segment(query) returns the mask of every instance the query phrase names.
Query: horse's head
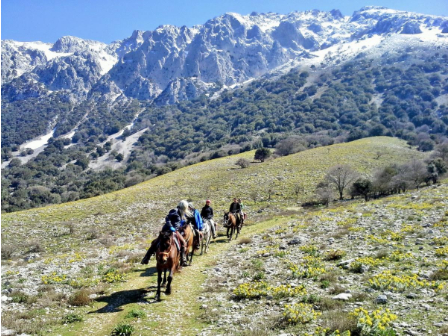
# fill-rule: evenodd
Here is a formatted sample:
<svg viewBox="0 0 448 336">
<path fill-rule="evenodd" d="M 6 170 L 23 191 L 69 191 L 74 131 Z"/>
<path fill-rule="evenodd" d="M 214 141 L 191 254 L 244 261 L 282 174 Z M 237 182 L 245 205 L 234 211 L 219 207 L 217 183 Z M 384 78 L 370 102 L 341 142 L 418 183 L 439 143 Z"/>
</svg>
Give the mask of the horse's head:
<svg viewBox="0 0 448 336">
<path fill-rule="evenodd" d="M 159 242 L 160 242 L 159 248 L 157 252 L 157 261 L 161 264 L 165 264 L 167 263 L 171 248 L 173 233 L 170 231 L 162 231 L 159 236 L 160 238 Z"/>
<path fill-rule="evenodd" d="M 224 212 L 223 222 L 225 226 L 229 221 L 230 215 L 229 217 L 230 213 L 228 212 Z"/>
</svg>

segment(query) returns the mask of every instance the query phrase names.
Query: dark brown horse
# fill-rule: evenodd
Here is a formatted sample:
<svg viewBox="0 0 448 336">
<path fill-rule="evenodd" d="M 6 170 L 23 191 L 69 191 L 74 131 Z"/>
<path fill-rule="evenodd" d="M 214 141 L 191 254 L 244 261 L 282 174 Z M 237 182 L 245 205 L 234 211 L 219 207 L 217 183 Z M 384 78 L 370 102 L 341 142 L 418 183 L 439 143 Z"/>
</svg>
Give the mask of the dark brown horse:
<svg viewBox="0 0 448 336">
<path fill-rule="evenodd" d="M 171 292 L 171 283 L 175 272 L 179 266 L 180 253 L 176 246 L 174 239 L 174 234 L 171 232 L 161 232 L 159 246 L 156 252 L 156 257 L 157 263 L 156 267 L 158 272 L 158 284 L 156 296 L 156 300 L 160 302 L 161 287 L 166 285 L 166 289 L 165 294 L 170 296 Z M 164 272 L 163 283 L 162 282 L 162 271 Z M 169 270 L 168 280 L 168 284 L 166 274 Z"/>
<path fill-rule="evenodd" d="M 192 226 L 193 225 L 188 222 L 186 224 L 182 226 L 179 230 L 183 236 L 184 239 L 186 243 L 186 256 L 188 264 L 191 266 L 194 253 L 195 250 L 194 245 L 194 235 Z"/>
<path fill-rule="evenodd" d="M 233 233 L 236 232 L 236 236 L 235 238 L 236 240 L 240 232 L 241 227 L 239 221 L 239 219 L 233 214 L 229 212 L 225 212 L 224 215 L 224 226 L 227 227 L 227 239 L 228 237 L 230 242 L 232 239 Z"/>
</svg>

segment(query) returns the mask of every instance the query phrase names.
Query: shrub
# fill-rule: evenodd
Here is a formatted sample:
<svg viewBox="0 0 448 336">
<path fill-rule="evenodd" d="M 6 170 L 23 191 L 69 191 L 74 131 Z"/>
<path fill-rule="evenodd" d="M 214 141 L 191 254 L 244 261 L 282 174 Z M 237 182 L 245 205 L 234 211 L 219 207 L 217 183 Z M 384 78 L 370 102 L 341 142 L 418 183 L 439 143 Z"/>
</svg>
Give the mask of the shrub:
<svg viewBox="0 0 448 336">
<path fill-rule="evenodd" d="M 134 328 L 133 326 L 129 324 L 122 323 L 118 325 L 117 325 L 112 332 L 112 336 L 129 336 L 134 332 Z"/>
<path fill-rule="evenodd" d="M 9 244 L 3 244 L 2 242 L 1 247 L 1 259 L 4 260 L 9 259 L 12 257 L 14 250 L 14 249 L 13 245 Z"/>
<path fill-rule="evenodd" d="M 325 260 L 338 260 L 343 258 L 346 254 L 346 252 L 342 250 L 332 250 L 328 252 L 327 252 L 325 256 Z"/>
<path fill-rule="evenodd" d="M 350 315 L 354 316 L 357 320 L 357 326 L 361 331 L 361 335 L 386 335 L 391 336 L 396 334 L 390 327 L 391 323 L 397 319 L 397 315 L 390 313 L 390 309 L 379 309 L 372 312 L 371 313 L 361 307 L 355 309 Z"/>
<path fill-rule="evenodd" d="M 144 311 L 137 309 L 132 309 L 127 313 L 126 318 L 142 318 L 146 316 L 146 313 Z"/>
<path fill-rule="evenodd" d="M 271 156 L 271 151 L 267 148 L 260 148 L 256 150 L 254 157 L 255 160 L 259 160 L 259 161 L 263 162 L 268 158 Z"/>
<path fill-rule="evenodd" d="M 317 319 L 322 313 L 314 311 L 313 306 L 309 304 L 301 303 L 297 303 L 299 304 L 285 305 L 285 310 L 284 315 L 286 322 L 291 324 L 295 324 L 299 323 L 304 324 L 312 321 Z"/>
<path fill-rule="evenodd" d="M 91 293 L 87 290 L 85 289 L 81 289 L 77 291 L 71 296 L 70 297 L 68 302 L 70 305 L 77 306 L 82 306 L 87 305 L 92 301 L 89 296 L 90 294 Z"/>
<path fill-rule="evenodd" d="M 74 323 L 75 322 L 79 322 L 83 321 L 83 316 L 79 314 L 73 313 L 67 314 L 69 315 L 64 316 L 62 320 L 64 324 Z"/>
<path fill-rule="evenodd" d="M 238 245 L 248 244 L 252 243 L 252 238 L 248 237 L 244 237 L 240 239 L 239 238 Z"/>
<path fill-rule="evenodd" d="M 241 168 L 245 168 L 249 167 L 250 163 L 250 161 L 244 158 L 240 158 L 240 160 L 239 158 L 235 164 L 241 167 Z"/>
</svg>

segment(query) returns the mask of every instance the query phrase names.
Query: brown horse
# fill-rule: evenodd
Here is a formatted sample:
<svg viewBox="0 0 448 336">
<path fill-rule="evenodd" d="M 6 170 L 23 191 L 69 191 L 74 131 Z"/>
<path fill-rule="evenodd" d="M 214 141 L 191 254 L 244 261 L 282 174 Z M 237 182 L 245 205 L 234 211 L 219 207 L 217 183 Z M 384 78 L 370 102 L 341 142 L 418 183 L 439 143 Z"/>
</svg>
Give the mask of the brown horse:
<svg viewBox="0 0 448 336">
<path fill-rule="evenodd" d="M 180 253 L 177 248 L 174 239 L 174 234 L 171 232 L 161 232 L 160 237 L 159 246 L 156 252 L 156 257 L 157 263 L 156 267 L 158 272 L 158 284 L 156 296 L 156 300 L 160 302 L 161 288 L 167 283 L 165 294 L 170 296 L 171 292 L 171 283 L 175 272 L 179 266 Z M 162 282 L 162 271 L 164 272 L 163 283 Z M 168 284 L 166 274 L 169 270 L 168 280 Z"/>
<path fill-rule="evenodd" d="M 232 239 L 233 233 L 236 232 L 236 236 L 235 238 L 236 240 L 240 232 L 241 227 L 239 221 L 239 219 L 233 214 L 229 212 L 225 212 L 224 215 L 224 226 L 227 227 L 227 239 L 228 237 L 230 242 Z"/>
<path fill-rule="evenodd" d="M 187 261 L 189 265 L 190 266 L 191 266 L 194 253 L 195 249 L 194 244 L 194 235 L 192 226 L 193 225 L 188 222 L 186 224 L 182 226 L 179 230 L 182 234 L 186 243 L 186 250 L 185 252 Z"/>
</svg>

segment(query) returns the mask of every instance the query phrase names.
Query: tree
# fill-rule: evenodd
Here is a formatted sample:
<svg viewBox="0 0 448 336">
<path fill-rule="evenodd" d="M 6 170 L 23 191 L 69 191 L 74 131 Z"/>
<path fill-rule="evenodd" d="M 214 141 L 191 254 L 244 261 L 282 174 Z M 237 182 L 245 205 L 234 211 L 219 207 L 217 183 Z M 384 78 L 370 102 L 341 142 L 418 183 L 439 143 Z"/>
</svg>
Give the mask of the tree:
<svg viewBox="0 0 448 336">
<path fill-rule="evenodd" d="M 12 168 L 21 166 L 21 160 L 17 158 L 13 158 L 9 163 L 9 168 Z"/>
<path fill-rule="evenodd" d="M 351 194 L 352 196 L 356 196 L 360 195 L 364 196 L 365 201 L 368 201 L 370 193 L 373 191 L 373 186 L 372 182 L 368 179 L 364 178 L 360 178 L 354 182 L 351 188 Z"/>
<path fill-rule="evenodd" d="M 268 158 L 271 156 L 271 151 L 267 148 L 260 148 L 258 149 L 257 149 L 254 156 L 254 160 L 258 160 L 262 162 L 263 162 Z"/>
<path fill-rule="evenodd" d="M 124 158 L 123 154 L 120 153 L 116 155 L 115 158 L 118 162 L 121 162 Z"/>
<path fill-rule="evenodd" d="M 426 165 L 420 160 L 414 159 L 400 167 L 400 175 L 401 179 L 408 183 L 412 186 L 418 189 L 420 184 L 424 182 L 428 175 L 428 171 Z"/>
<path fill-rule="evenodd" d="M 339 194 L 339 199 L 343 201 L 343 196 L 344 190 L 352 184 L 358 177 L 358 173 L 349 166 L 347 165 L 338 165 L 329 169 L 325 178 L 326 182 L 327 181 L 336 188 Z"/>
<path fill-rule="evenodd" d="M 302 143 L 300 138 L 296 136 L 292 137 L 290 137 L 283 140 L 278 143 L 277 144 L 275 153 L 281 156 L 285 156 L 296 153 L 302 151 L 306 149 L 304 145 Z"/>
<path fill-rule="evenodd" d="M 75 162 L 75 165 L 80 166 L 83 170 L 87 169 L 90 162 L 89 158 L 85 156 L 81 157 Z"/>
<path fill-rule="evenodd" d="M 245 168 L 249 167 L 250 163 L 250 161 L 244 158 L 240 158 L 240 160 L 239 158 L 235 164 L 241 167 L 241 168 Z"/>
</svg>

